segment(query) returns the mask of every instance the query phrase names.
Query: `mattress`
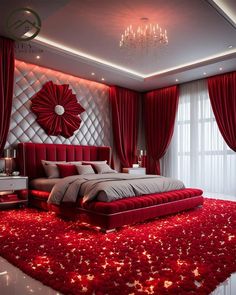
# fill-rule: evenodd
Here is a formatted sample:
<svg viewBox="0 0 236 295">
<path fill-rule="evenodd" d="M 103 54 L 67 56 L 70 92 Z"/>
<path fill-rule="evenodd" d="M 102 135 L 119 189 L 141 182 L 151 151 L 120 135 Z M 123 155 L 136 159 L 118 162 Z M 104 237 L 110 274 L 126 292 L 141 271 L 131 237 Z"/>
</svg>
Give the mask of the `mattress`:
<svg viewBox="0 0 236 295">
<path fill-rule="evenodd" d="M 51 192 L 51 191 L 55 184 L 59 182 L 62 179 L 58 178 L 50 178 L 52 179 L 46 178 L 37 178 L 32 180 L 31 180 L 29 184 L 30 189 L 35 190 L 47 192 Z"/>
</svg>

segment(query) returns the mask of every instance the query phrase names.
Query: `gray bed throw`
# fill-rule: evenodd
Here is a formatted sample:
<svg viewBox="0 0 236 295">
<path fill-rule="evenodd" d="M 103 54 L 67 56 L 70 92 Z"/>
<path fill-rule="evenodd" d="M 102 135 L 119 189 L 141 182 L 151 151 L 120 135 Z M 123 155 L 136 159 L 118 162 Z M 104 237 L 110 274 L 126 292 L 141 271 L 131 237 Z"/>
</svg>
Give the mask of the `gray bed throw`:
<svg viewBox="0 0 236 295">
<path fill-rule="evenodd" d="M 166 192 L 174 190 L 185 189 L 184 185 L 181 181 L 156 175 L 134 175 L 122 173 L 108 173 L 106 174 L 76 175 L 64 178 L 55 184 L 49 196 L 48 203 L 60 205 L 63 202 L 72 202 L 76 203 L 78 197 L 83 198 L 83 203 L 94 200 L 95 198 L 99 201 L 109 202 L 124 198 L 149 194 Z"/>
</svg>

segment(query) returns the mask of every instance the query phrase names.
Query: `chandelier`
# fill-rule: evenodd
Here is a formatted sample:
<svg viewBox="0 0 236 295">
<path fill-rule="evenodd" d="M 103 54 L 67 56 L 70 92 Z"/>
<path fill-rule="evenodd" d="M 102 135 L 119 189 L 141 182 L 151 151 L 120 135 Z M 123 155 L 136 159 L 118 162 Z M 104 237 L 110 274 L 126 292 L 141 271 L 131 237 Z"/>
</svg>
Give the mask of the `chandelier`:
<svg viewBox="0 0 236 295">
<path fill-rule="evenodd" d="M 129 25 L 121 36 L 120 44 L 120 48 L 133 49 L 139 49 L 137 48 L 146 49 L 155 48 L 160 44 L 168 44 L 168 40 L 167 31 L 162 29 L 158 24 L 150 24 L 152 23 L 147 24 L 148 18 L 141 18 L 142 24 L 135 28 L 131 25 Z"/>
</svg>

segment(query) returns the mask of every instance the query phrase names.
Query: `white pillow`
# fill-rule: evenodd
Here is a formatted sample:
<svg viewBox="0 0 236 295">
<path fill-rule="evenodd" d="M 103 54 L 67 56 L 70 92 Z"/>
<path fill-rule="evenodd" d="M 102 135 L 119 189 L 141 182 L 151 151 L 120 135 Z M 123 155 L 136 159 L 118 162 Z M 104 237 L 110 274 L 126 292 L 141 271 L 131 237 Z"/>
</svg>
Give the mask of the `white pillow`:
<svg viewBox="0 0 236 295">
<path fill-rule="evenodd" d="M 100 164 L 93 164 L 94 169 L 95 169 L 98 174 L 113 173 L 117 173 L 117 171 L 113 170 L 108 164 L 104 163 Z"/>
<path fill-rule="evenodd" d="M 91 174 L 95 174 L 95 172 L 92 167 L 91 165 L 76 165 L 76 168 L 79 175 L 80 175 L 84 174 L 82 175 Z"/>
<path fill-rule="evenodd" d="M 43 166 L 45 173 L 48 178 L 59 178 L 60 176 L 58 168 L 56 164 L 65 163 L 67 162 L 63 161 L 53 161 L 41 160 L 41 162 Z"/>
<path fill-rule="evenodd" d="M 82 161 L 82 164 L 92 164 L 90 165 L 97 164 L 106 164 L 107 162 L 107 160 L 103 160 L 105 161 Z"/>
<path fill-rule="evenodd" d="M 80 165 L 82 165 L 82 161 L 69 161 L 71 162 L 66 162 L 66 164 Z"/>
</svg>

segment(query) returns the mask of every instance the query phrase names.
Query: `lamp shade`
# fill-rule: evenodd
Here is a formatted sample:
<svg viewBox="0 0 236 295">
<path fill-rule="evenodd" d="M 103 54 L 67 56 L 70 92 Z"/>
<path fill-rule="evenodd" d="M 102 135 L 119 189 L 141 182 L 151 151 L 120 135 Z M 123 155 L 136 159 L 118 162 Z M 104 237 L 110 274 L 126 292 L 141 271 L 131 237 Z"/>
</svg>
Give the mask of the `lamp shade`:
<svg viewBox="0 0 236 295">
<path fill-rule="evenodd" d="M 12 149 L 8 148 L 10 149 L 5 149 L 4 152 L 4 158 L 16 158 L 16 150 L 14 149 Z"/>
</svg>

